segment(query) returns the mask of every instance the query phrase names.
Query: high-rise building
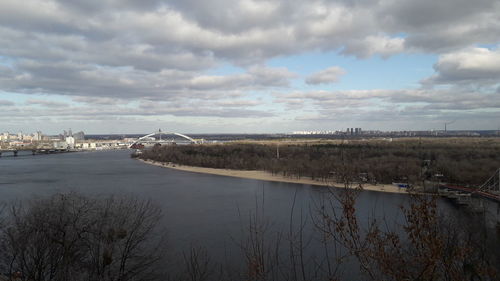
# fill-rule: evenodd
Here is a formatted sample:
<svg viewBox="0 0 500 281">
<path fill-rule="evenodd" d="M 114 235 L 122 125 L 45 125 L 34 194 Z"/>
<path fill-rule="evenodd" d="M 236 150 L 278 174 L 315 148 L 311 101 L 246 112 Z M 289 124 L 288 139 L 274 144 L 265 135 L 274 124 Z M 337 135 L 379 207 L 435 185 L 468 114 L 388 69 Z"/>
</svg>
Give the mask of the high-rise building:
<svg viewBox="0 0 500 281">
<path fill-rule="evenodd" d="M 33 137 L 33 141 L 42 141 L 43 137 L 43 136 L 41 131 L 38 131 L 34 133 Z"/>
</svg>

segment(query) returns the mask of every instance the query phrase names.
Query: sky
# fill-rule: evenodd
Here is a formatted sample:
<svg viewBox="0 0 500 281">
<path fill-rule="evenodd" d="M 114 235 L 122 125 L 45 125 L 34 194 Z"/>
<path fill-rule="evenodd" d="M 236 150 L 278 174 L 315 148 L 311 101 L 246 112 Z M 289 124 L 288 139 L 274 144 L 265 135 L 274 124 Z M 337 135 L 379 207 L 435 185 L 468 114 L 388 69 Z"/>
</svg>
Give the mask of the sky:
<svg viewBox="0 0 500 281">
<path fill-rule="evenodd" d="M 69 129 L 94 134 L 148 133 L 157 130 L 185 133 L 284 133 L 302 130 L 344 130 L 349 127 L 360 127 L 365 130 L 442 130 L 446 122 L 453 122 L 447 129 L 495 130 L 500 128 L 500 1 L 493 0 L 230 0 L 0 0 L 0 131 L 57 133 Z"/>
</svg>

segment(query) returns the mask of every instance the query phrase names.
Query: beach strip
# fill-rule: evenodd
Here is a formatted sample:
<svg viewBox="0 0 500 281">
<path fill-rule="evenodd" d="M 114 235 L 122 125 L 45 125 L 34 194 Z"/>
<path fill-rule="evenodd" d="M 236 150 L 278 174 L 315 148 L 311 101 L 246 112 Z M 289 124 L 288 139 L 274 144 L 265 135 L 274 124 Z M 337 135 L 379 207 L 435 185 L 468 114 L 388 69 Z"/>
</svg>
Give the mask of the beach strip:
<svg viewBox="0 0 500 281">
<path fill-rule="evenodd" d="M 222 169 L 188 166 L 170 163 L 160 162 L 150 160 L 138 159 L 140 161 L 144 163 L 160 167 L 190 172 L 210 174 L 217 175 L 259 180 L 268 181 L 291 183 L 324 186 L 343 188 L 343 186 L 336 186 L 331 183 L 317 180 L 313 180 L 309 178 L 292 178 L 279 175 L 274 175 L 268 172 L 251 170 L 240 170 Z M 399 193 L 403 193 L 408 194 L 407 190 L 393 185 L 383 184 L 379 184 L 375 185 L 371 184 L 363 184 L 362 186 L 363 190 L 367 190 L 380 192 Z"/>
</svg>

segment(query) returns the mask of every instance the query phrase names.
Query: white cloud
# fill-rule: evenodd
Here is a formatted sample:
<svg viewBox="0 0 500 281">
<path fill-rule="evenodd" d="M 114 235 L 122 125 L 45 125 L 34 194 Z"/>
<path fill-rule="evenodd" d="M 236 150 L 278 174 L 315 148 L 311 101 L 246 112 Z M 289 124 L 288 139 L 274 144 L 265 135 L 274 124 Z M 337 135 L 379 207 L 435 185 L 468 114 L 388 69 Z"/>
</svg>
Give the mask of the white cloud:
<svg viewBox="0 0 500 281">
<path fill-rule="evenodd" d="M 486 48 L 468 48 L 466 49 L 445 54 L 440 56 L 437 63 L 433 66 L 437 73 L 433 76 L 423 81 L 424 84 L 442 84 L 465 83 L 479 84 L 486 83 L 500 83 L 500 49 L 491 50 Z"/>
</svg>

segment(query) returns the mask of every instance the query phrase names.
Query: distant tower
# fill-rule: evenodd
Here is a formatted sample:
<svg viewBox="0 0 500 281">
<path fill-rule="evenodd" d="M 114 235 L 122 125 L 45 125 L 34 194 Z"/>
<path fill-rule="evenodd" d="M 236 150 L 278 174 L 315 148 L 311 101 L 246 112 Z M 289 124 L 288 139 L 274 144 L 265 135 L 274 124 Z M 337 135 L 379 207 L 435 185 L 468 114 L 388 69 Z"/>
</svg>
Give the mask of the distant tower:
<svg viewBox="0 0 500 281">
<path fill-rule="evenodd" d="M 447 125 L 453 124 L 456 120 L 456 119 L 450 122 L 445 122 L 444 126 L 445 124 L 445 129 L 444 127 L 446 133 L 447 131 Z"/>
</svg>

